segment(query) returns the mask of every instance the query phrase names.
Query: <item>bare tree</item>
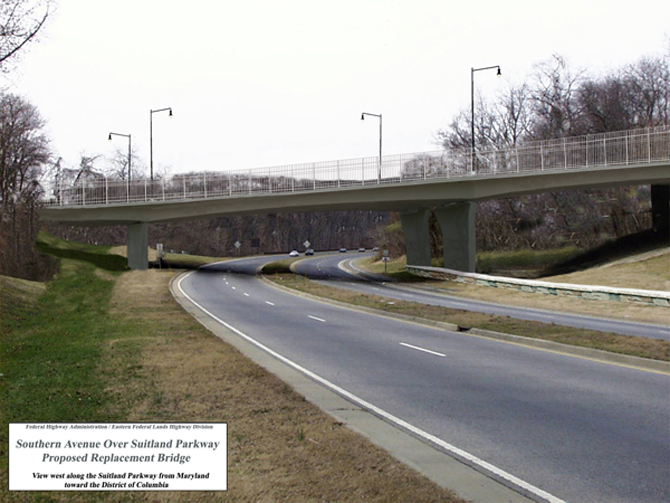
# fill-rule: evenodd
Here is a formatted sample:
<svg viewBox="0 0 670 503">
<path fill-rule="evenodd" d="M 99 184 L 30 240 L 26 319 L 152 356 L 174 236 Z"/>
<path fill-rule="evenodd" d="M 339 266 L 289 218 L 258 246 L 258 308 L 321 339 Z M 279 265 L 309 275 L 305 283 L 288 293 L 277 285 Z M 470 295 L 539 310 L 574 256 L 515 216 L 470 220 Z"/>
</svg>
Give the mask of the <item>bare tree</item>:
<svg viewBox="0 0 670 503">
<path fill-rule="evenodd" d="M 581 115 L 580 105 L 576 94 L 583 77 L 583 72 L 579 71 L 575 73 L 571 71 L 566 62 L 560 55 L 554 55 L 551 60 L 540 63 L 535 67 L 534 84 L 531 88 L 531 95 L 533 102 L 536 121 L 534 132 L 535 139 L 557 138 L 581 133 L 579 121 Z"/>
<path fill-rule="evenodd" d="M 41 191 L 39 180 L 42 167 L 49 159 L 48 140 L 42 132 L 44 123 L 35 107 L 17 95 L 0 95 L 0 241 L 3 245 L 0 249 L 0 274 L 5 274 L 28 277 L 27 265 L 35 261 L 36 253 L 34 242 L 37 230 L 37 214 L 36 209 Z"/>
<path fill-rule="evenodd" d="M 627 67 L 624 74 L 624 80 L 629 92 L 636 124 L 640 126 L 648 127 L 660 125 L 667 125 L 670 113 L 670 56 L 663 57 L 644 57 L 634 64 Z"/>
<path fill-rule="evenodd" d="M 530 92 L 526 83 L 517 86 L 511 85 L 499 95 L 495 109 L 497 117 L 496 124 L 495 144 L 500 148 L 514 146 L 531 134 L 533 128 L 534 120 L 530 103 Z"/>
<path fill-rule="evenodd" d="M 42 130 L 44 123 L 36 108 L 21 97 L 16 95 L 1 95 L 0 100 L 0 204 L 3 208 L 13 202 L 29 198 L 30 192 L 34 190 L 34 184 L 39 178 L 42 167 L 49 159 L 48 141 Z"/>
<path fill-rule="evenodd" d="M 104 171 L 108 177 L 122 180 L 129 178 L 128 165 L 129 161 L 127 149 L 117 148 L 108 160 L 110 165 L 111 166 Z M 145 173 L 135 149 L 133 149 L 130 157 L 131 168 L 130 179 L 136 179 L 140 175 Z"/>
<path fill-rule="evenodd" d="M 7 63 L 19 53 L 29 42 L 34 41 L 48 18 L 52 4 L 52 0 L 1 0 L 0 5 L 0 69 L 6 70 Z"/>
<path fill-rule="evenodd" d="M 626 85 L 619 76 L 610 76 L 600 80 L 586 80 L 578 91 L 578 96 L 589 132 L 597 133 L 611 131 L 629 129 L 635 126 L 635 118 L 631 108 L 631 100 Z"/>
</svg>

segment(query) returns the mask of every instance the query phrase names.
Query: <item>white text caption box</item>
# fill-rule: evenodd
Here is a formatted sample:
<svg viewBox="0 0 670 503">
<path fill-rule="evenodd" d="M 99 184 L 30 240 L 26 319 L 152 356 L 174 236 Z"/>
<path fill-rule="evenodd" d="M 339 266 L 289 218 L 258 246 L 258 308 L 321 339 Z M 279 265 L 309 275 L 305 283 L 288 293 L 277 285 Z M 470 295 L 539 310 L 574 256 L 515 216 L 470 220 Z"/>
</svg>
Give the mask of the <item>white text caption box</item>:
<svg viewBox="0 0 670 503">
<path fill-rule="evenodd" d="M 95 423 L 91 424 L 69 423 L 10 423 L 9 428 L 9 491 L 115 490 L 216 491 L 227 490 L 227 423 Z"/>
</svg>

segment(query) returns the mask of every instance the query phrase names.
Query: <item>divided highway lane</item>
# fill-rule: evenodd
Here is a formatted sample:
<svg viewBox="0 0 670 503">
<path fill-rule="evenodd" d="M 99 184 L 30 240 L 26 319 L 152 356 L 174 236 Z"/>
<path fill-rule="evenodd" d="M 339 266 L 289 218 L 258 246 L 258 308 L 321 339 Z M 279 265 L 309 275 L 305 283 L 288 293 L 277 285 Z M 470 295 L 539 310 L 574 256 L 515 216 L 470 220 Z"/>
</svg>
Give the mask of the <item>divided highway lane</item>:
<svg viewBox="0 0 670 503">
<path fill-rule="evenodd" d="M 660 339 L 670 340 L 670 326 L 664 326 L 577 315 L 568 313 L 510 306 L 461 298 L 419 289 L 414 287 L 406 287 L 396 283 L 386 283 L 383 276 L 366 273 L 362 277 L 351 274 L 338 266 L 343 260 L 352 261 L 359 256 L 346 258 L 342 256 L 329 255 L 299 261 L 293 266 L 297 273 L 316 280 L 334 281 L 330 285 L 366 293 L 402 300 L 504 316 L 520 319 L 621 334 Z M 369 278 L 375 281 L 364 281 Z"/>
<path fill-rule="evenodd" d="M 250 275 L 230 272 L 239 267 L 250 273 L 267 257 L 217 264 L 187 275 L 179 284 L 184 292 L 201 306 L 240 331 L 296 363 L 379 408 L 448 443 L 466 451 L 556 497 L 554 501 L 613 502 L 657 502 L 670 500 L 670 378 L 666 375 L 616 366 L 420 326 L 344 309 L 309 300 L 272 288 Z"/>
</svg>

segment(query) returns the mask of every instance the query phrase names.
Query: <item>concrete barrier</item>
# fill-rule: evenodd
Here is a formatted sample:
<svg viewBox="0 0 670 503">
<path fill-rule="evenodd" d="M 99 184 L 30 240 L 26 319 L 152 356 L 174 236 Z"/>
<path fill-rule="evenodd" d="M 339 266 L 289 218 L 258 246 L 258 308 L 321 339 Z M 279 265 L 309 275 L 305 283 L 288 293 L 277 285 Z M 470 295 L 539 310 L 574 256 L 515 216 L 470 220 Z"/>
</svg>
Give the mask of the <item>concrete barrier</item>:
<svg viewBox="0 0 670 503">
<path fill-rule="evenodd" d="M 670 292 L 649 290 L 631 289 L 592 285 L 582 285 L 562 283 L 556 283 L 533 280 L 503 277 L 464 272 L 442 268 L 407 265 L 407 271 L 415 275 L 443 280 L 489 287 L 510 289 L 530 293 L 537 293 L 547 295 L 566 296 L 591 300 L 599 300 L 621 302 L 628 302 L 665 307 L 670 307 Z"/>
</svg>

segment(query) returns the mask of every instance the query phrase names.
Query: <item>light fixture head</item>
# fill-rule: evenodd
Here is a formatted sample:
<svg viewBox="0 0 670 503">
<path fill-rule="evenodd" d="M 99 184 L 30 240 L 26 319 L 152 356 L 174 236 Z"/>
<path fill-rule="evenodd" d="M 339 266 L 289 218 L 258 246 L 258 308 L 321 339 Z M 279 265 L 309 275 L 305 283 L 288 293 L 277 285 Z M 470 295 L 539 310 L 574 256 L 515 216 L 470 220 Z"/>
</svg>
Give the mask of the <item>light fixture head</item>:
<svg viewBox="0 0 670 503">
<path fill-rule="evenodd" d="M 172 110 L 170 107 L 169 112 L 169 117 L 172 117 L 173 115 Z"/>
<path fill-rule="evenodd" d="M 112 135 L 113 134 L 109 133 L 108 140 L 111 141 L 112 139 Z"/>
<path fill-rule="evenodd" d="M 364 121 L 364 114 L 365 113 L 361 114 L 361 121 Z"/>
<path fill-rule="evenodd" d="M 498 77 L 501 77 L 501 69 L 502 68 L 498 67 L 497 74 Z"/>
</svg>

